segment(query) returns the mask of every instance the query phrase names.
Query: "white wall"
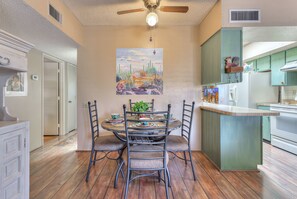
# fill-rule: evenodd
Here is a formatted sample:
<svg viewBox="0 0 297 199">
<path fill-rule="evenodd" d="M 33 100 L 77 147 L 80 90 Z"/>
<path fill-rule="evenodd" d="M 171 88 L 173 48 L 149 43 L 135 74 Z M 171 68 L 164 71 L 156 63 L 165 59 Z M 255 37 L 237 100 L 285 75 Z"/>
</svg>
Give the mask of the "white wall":
<svg viewBox="0 0 297 199">
<path fill-rule="evenodd" d="M 122 104 L 128 104 L 129 97 L 134 100 L 150 100 L 154 97 L 157 110 L 165 109 L 168 103 L 172 104 L 172 110 L 174 117 L 181 118 L 182 104 L 182 100 L 185 99 L 189 102 L 193 100 L 199 103 L 201 98 L 200 71 L 200 50 L 198 38 L 198 28 L 189 26 L 169 27 L 158 27 L 154 33 L 156 41 L 156 47 L 164 49 L 164 91 L 163 95 L 157 96 L 117 96 L 115 88 L 116 84 L 116 48 L 140 48 L 153 47 L 149 42 L 149 32 L 147 28 L 143 26 L 135 27 L 98 26 L 96 27 L 85 27 L 85 45 L 78 50 L 78 150 L 89 150 L 91 145 L 91 137 L 88 114 L 86 105 L 87 101 L 97 99 L 99 106 L 99 120 L 102 121 L 113 112 L 118 112 L 122 113 Z M 193 136 L 192 143 L 193 149 L 201 149 L 200 128 L 200 112 L 198 106 L 196 106 L 193 125 Z"/>
<path fill-rule="evenodd" d="M 30 121 L 30 150 L 33 150 L 41 146 L 42 142 L 41 129 L 41 87 L 42 67 L 43 61 L 42 52 L 34 49 L 28 53 L 28 71 L 27 75 L 28 79 L 28 96 L 14 97 L 6 97 L 5 101 L 9 111 L 12 116 L 17 116 L 21 120 L 26 120 Z M 31 74 L 39 75 L 39 80 L 35 81 L 31 80 Z"/>
</svg>

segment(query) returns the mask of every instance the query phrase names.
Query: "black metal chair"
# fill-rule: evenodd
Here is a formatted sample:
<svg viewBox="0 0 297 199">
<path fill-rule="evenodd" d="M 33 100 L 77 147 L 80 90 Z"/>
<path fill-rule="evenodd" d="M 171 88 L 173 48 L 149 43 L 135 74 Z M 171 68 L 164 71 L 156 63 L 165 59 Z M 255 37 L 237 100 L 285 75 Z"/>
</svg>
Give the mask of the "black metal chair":
<svg viewBox="0 0 297 199">
<path fill-rule="evenodd" d="M 104 159 L 105 157 L 112 160 L 116 160 L 118 164 L 118 167 L 115 178 L 114 185 L 115 189 L 117 186 L 117 181 L 119 173 L 121 170 L 123 177 L 124 175 L 122 169 L 121 169 L 123 164 L 122 155 L 123 151 L 126 146 L 126 144 L 125 143 L 121 141 L 113 135 L 105 136 L 99 136 L 99 124 L 98 119 L 97 104 L 95 99 L 94 103 L 88 102 L 89 113 L 91 130 L 92 132 L 92 147 L 86 178 L 86 182 L 88 182 L 90 173 L 90 171 L 92 164 L 95 165 L 96 161 L 98 161 Z M 116 158 L 111 158 L 107 155 L 112 152 L 118 152 L 119 156 Z M 104 156 L 97 159 L 97 152 L 103 152 Z"/>
<path fill-rule="evenodd" d="M 148 103 L 149 107 L 149 110 L 147 111 L 153 112 L 154 110 L 154 99 L 152 99 L 151 102 L 145 102 Z M 132 102 L 131 98 L 130 100 L 129 98 L 130 111 L 132 111 L 132 109 L 133 105 L 137 102 Z"/>
<path fill-rule="evenodd" d="M 168 187 L 170 183 L 169 172 L 167 165 L 169 160 L 169 157 L 167 151 L 167 144 L 168 128 L 169 118 L 162 116 L 165 114 L 170 115 L 171 105 L 168 105 L 168 111 L 149 112 L 141 113 L 137 112 L 136 111 L 136 115 L 130 116 L 131 113 L 135 114 L 135 112 L 127 111 L 125 104 L 123 107 L 124 111 L 125 127 L 126 136 L 127 140 L 127 147 L 124 151 L 123 156 L 124 161 L 127 163 L 126 184 L 125 191 L 125 198 L 127 198 L 128 191 L 130 182 L 139 177 L 152 176 L 156 175 L 158 179 L 164 181 L 165 185 L 166 193 L 166 198 L 170 198 L 169 197 Z M 145 120 L 139 120 L 137 114 L 141 114 L 150 115 L 150 118 Z M 144 126 L 142 125 L 148 121 L 148 126 Z M 161 171 L 164 175 L 164 178 L 161 178 Z"/>
<path fill-rule="evenodd" d="M 185 100 L 183 100 L 183 107 L 182 120 L 181 135 L 169 135 L 168 138 L 167 150 L 172 153 L 177 157 L 180 159 L 184 160 L 186 165 L 188 161 L 190 161 L 192 169 L 193 176 L 195 181 L 196 181 L 196 177 L 195 170 L 193 164 L 191 148 L 190 144 L 191 136 L 191 131 L 193 115 L 195 103 L 193 100 L 192 104 L 186 104 Z M 176 154 L 178 152 L 183 152 L 183 157 L 181 157 Z M 186 152 L 188 152 L 189 158 L 190 159 L 187 159 Z"/>
</svg>

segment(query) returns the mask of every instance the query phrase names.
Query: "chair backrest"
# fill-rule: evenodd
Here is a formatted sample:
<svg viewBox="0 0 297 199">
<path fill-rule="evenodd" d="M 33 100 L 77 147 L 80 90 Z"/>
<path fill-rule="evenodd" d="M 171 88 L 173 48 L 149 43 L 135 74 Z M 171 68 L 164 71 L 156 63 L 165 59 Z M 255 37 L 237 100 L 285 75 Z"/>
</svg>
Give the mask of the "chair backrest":
<svg viewBox="0 0 297 199">
<path fill-rule="evenodd" d="M 93 103 L 92 104 L 89 100 L 88 105 L 90 121 L 90 125 L 92 133 L 92 144 L 94 144 L 96 138 L 99 137 L 99 125 L 98 120 L 97 103 L 95 99 Z"/>
<path fill-rule="evenodd" d="M 183 105 L 182 122 L 181 133 L 183 137 L 187 140 L 189 145 L 190 145 L 191 133 L 192 122 L 194 109 L 195 103 L 193 100 L 192 104 L 187 104 L 184 99 L 183 101 Z"/>
<path fill-rule="evenodd" d="M 153 112 L 154 110 L 154 99 L 152 99 L 151 102 L 145 102 L 148 103 L 149 107 L 149 111 Z M 130 100 L 129 98 L 130 111 L 132 111 L 132 108 L 136 102 L 132 102 L 131 98 Z"/>
<path fill-rule="evenodd" d="M 151 158 L 132 158 L 135 160 L 148 160 L 163 159 L 163 166 L 166 165 L 167 157 L 166 158 L 167 143 L 168 129 L 169 121 L 170 117 L 166 117 L 163 115 L 170 115 L 171 106 L 169 103 L 167 111 L 147 112 L 144 113 L 127 111 L 126 109 L 126 105 L 123 105 L 124 113 L 126 138 L 127 142 L 127 146 L 128 164 L 130 163 L 130 159 L 132 153 L 146 153 L 159 152 L 160 156 L 155 156 Z M 134 150 L 132 146 L 141 145 L 150 146 L 156 145 L 161 146 L 153 150 L 150 148 L 144 147 L 140 149 Z M 145 115 L 151 117 L 149 118 L 140 120 L 137 115 L 130 115 L 131 113 L 136 114 L 140 114 Z M 142 126 L 143 122 L 148 122 L 148 126 Z"/>
</svg>

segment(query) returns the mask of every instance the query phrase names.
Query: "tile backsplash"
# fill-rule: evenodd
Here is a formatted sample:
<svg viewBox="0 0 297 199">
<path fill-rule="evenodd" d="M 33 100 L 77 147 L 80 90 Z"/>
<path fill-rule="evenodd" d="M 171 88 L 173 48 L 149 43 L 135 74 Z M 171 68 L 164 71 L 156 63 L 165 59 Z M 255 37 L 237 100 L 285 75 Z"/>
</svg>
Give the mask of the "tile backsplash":
<svg viewBox="0 0 297 199">
<path fill-rule="evenodd" d="M 282 100 L 285 104 L 287 102 L 290 103 L 296 101 L 297 104 L 297 86 L 284 86 L 286 87 L 282 87 Z"/>
</svg>

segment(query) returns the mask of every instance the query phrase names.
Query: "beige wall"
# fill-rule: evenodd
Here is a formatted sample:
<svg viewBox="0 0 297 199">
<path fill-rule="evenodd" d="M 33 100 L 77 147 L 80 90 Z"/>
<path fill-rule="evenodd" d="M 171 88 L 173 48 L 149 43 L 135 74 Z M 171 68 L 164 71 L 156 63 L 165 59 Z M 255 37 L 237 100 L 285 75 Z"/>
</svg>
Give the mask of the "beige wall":
<svg viewBox="0 0 297 199">
<path fill-rule="evenodd" d="M 210 12 L 208 14 L 202 21 L 199 26 L 200 33 L 199 36 L 199 44 L 201 45 L 206 41 L 214 34 L 219 30 L 221 29 L 222 25 L 222 0 L 218 0 L 218 1 L 214 6 Z"/>
<path fill-rule="evenodd" d="M 83 29 L 81 24 L 65 4 L 60 0 L 23 0 L 34 9 L 41 15 L 62 31 L 69 37 L 82 46 L 83 42 Z M 49 13 L 48 9 L 48 3 L 49 3 L 57 9 L 62 15 L 62 19 L 63 23 L 61 24 L 54 20 L 48 13 Z"/>
<path fill-rule="evenodd" d="M 297 26 L 297 16 L 296 7 L 297 3 L 296 0 L 251 0 L 242 1 L 234 0 L 222 0 L 222 23 L 223 27 L 238 27 L 261 26 Z M 229 9 L 261 9 L 261 23 L 229 23 Z"/>
<path fill-rule="evenodd" d="M 85 45 L 78 50 L 78 135 L 78 150 L 86 150 L 90 149 L 91 143 L 91 138 L 88 114 L 86 104 L 88 100 L 97 99 L 99 106 L 99 120 L 101 121 L 113 112 L 118 112 L 122 113 L 122 105 L 128 103 L 129 98 L 136 100 L 148 100 L 155 99 L 157 109 L 165 109 L 168 103 L 172 103 L 174 117 L 180 118 L 182 109 L 182 100 L 193 101 L 200 102 L 201 85 L 200 84 L 200 49 L 198 41 L 198 28 L 186 26 L 172 27 L 161 27 L 157 28 L 155 33 L 156 43 L 156 47 L 164 49 L 164 91 L 163 95 L 157 96 L 117 96 L 115 88 L 116 70 L 116 48 L 142 48 L 153 47 L 149 43 L 149 30 L 145 27 L 132 27 L 98 26 L 96 27 L 85 27 Z M 201 149 L 200 134 L 200 111 L 196 105 L 193 126 L 193 149 Z"/>
<path fill-rule="evenodd" d="M 28 96 L 14 97 L 6 97 L 5 102 L 8 109 L 12 116 L 17 116 L 21 120 L 26 120 L 30 121 L 30 150 L 33 150 L 41 146 L 42 142 L 41 129 L 41 100 L 42 102 L 41 93 L 41 79 L 43 58 L 41 52 L 37 50 L 33 49 L 28 54 L 28 71 L 27 75 L 28 79 Z M 35 81 L 31 80 L 31 74 L 39 75 L 39 80 Z"/>
</svg>

